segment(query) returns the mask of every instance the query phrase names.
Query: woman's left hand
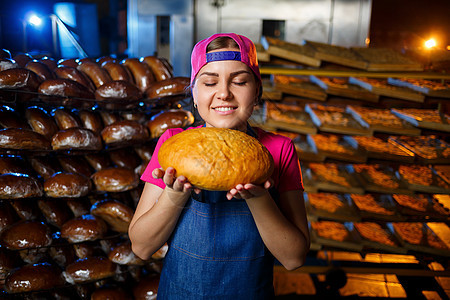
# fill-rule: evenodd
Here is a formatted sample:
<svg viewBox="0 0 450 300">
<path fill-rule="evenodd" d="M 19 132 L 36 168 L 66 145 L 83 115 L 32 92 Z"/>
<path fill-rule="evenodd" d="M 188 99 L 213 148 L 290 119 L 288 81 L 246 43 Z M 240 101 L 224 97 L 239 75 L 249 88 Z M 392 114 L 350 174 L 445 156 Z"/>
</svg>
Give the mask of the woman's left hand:
<svg viewBox="0 0 450 300">
<path fill-rule="evenodd" d="M 227 199 L 230 200 L 233 198 L 247 200 L 252 198 L 261 196 L 267 193 L 268 193 L 268 189 L 273 186 L 273 182 L 272 179 L 268 179 L 262 186 L 249 183 L 245 184 L 239 184 L 235 187 L 228 191 L 227 195 Z"/>
</svg>

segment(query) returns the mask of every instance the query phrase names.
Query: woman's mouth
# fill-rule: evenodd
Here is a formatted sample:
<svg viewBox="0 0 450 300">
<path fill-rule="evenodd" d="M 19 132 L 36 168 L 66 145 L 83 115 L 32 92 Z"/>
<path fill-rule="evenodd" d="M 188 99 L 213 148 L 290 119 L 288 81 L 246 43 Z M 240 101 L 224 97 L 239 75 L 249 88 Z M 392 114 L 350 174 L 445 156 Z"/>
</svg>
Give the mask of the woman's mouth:
<svg viewBox="0 0 450 300">
<path fill-rule="evenodd" d="M 219 107 L 214 107 L 213 109 L 218 112 L 226 112 L 233 111 L 237 109 L 237 107 L 227 107 L 221 106 Z"/>
</svg>

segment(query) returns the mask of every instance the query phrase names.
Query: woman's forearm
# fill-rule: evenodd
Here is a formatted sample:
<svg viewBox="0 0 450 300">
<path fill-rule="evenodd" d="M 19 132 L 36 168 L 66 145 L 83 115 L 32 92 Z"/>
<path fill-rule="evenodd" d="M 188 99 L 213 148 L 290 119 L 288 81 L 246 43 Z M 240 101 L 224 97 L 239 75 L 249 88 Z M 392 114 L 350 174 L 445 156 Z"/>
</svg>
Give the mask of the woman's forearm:
<svg viewBox="0 0 450 300">
<path fill-rule="evenodd" d="M 166 243 L 177 223 L 179 217 L 183 209 L 184 205 L 181 204 L 185 201 L 172 201 L 176 198 L 185 197 L 184 195 L 176 194 L 180 192 L 168 191 L 165 189 L 160 196 L 155 204 L 138 218 L 135 222 L 130 225 L 129 232 L 129 236 L 132 243 L 132 251 L 142 259 L 149 259 L 153 253 L 160 249 L 160 247 Z"/>
<path fill-rule="evenodd" d="M 297 221 L 302 225 L 295 224 L 283 214 L 268 193 L 266 195 L 246 200 L 252 214 L 259 232 L 266 246 L 274 256 L 286 269 L 291 270 L 300 267 L 303 263 L 309 248 L 309 233 L 303 228 L 307 226 L 306 214 L 303 221 L 297 218 Z M 302 231 L 299 227 L 303 227 Z"/>
</svg>

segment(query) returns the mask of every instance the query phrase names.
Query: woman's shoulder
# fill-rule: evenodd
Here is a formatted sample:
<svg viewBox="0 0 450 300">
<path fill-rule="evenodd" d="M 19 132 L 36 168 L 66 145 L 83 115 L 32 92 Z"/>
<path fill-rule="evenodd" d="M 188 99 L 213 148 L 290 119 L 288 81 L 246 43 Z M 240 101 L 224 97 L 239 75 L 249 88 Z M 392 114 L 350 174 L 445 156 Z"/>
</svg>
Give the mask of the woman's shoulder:
<svg viewBox="0 0 450 300">
<path fill-rule="evenodd" d="M 201 126 L 197 126 L 193 127 L 189 127 L 185 129 L 181 128 L 170 128 L 165 131 L 162 135 L 161 138 L 166 138 L 166 139 L 172 136 L 182 132 L 186 130 L 188 130 L 203 127 Z"/>
<path fill-rule="evenodd" d="M 267 147 L 266 143 L 269 144 L 281 145 L 286 144 L 292 143 L 292 140 L 286 136 L 267 131 L 264 130 L 258 127 L 254 127 L 253 129 L 257 132 L 258 139 Z"/>
</svg>

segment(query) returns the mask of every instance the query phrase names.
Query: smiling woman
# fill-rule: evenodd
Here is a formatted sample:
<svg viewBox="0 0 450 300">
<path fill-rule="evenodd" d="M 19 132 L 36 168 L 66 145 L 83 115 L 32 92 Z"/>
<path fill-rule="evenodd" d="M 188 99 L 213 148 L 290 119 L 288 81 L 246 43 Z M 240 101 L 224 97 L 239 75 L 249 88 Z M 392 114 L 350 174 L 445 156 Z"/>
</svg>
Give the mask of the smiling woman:
<svg viewBox="0 0 450 300">
<path fill-rule="evenodd" d="M 262 93 L 261 80 L 254 44 L 246 37 L 232 33 L 214 35 L 196 44 L 192 52 L 191 85 L 194 105 L 205 124 L 198 127 L 168 129 L 159 139 L 151 160 L 141 178 L 146 183 L 135 213 L 129 228 L 129 235 L 134 253 L 143 259 L 147 259 L 167 242 L 169 249 L 165 258 L 158 290 L 158 299 L 229 299 L 233 298 L 273 299 L 273 264 L 275 258 L 290 271 L 302 265 L 309 247 L 309 234 L 303 197 L 303 189 L 298 157 L 291 139 L 251 127 L 248 120 Z M 261 167 L 263 161 L 273 162 L 260 179 L 251 177 L 260 171 L 251 171 Z M 265 159 L 252 152 L 250 148 L 260 144 L 267 150 Z M 205 133 L 213 131 L 229 132 L 234 138 L 228 140 L 224 135 L 215 133 L 205 140 Z M 172 157 L 167 163 L 166 156 Z M 181 139 L 180 143 L 173 142 Z"/>
</svg>

